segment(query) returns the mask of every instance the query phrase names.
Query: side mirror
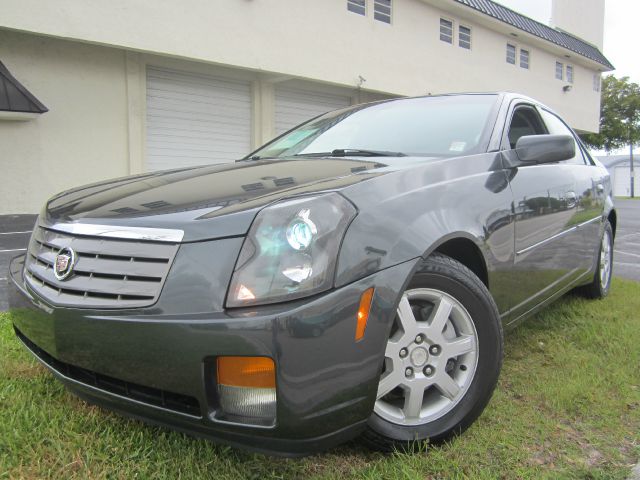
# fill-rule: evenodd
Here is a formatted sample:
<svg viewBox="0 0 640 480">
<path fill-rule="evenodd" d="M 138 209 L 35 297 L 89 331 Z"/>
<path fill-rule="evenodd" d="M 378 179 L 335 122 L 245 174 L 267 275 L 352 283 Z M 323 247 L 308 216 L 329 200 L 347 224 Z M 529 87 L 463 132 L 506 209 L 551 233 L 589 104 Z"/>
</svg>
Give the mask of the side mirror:
<svg viewBox="0 0 640 480">
<path fill-rule="evenodd" d="M 575 156 L 575 141 L 573 137 L 569 135 L 533 135 L 520 137 L 516 144 L 515 151 L 518 158 L 522 163 L 529 164 L 537 164 L 552 163 L 570 159 Z"/>
</svg>

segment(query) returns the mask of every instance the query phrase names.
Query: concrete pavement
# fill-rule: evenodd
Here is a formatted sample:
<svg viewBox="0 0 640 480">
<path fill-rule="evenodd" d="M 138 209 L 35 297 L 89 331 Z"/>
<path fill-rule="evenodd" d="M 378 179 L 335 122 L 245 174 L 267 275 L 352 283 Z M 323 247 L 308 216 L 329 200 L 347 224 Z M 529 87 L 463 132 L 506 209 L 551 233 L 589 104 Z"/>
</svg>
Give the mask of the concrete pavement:
<svg viewBox="0 0 640 480">
<path fill-rule="evenodd" d="M 36 219 L 36 215 L 8 215 L 4 216 L 0 216 L 0 312 L 8 309 L 7 298 L 8 267 L 10 259 L 21 253 L 26 249 L 28 241 Z"/>
<path fill-rule="evenodd" d="M 618 224 L 615 242 L 614 255 L 614 267 L 613 274 L 619 276 L 630 279 L 640 281 L 640 199 L 626 200 L 619 199 L 615 200 L 616 209 L 618 214 Z"/>
</svg>

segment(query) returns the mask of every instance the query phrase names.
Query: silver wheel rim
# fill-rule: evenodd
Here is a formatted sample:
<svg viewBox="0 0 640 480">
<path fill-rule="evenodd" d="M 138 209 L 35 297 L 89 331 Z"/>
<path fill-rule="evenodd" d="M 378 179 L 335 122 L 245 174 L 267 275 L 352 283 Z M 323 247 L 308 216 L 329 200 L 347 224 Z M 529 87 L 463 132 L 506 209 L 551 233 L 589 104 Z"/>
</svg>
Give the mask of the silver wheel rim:
<svg viewBox="0 0 640 480">
<path fill-rule="evenodd" d="M 387 421 L 401 425 L 419 425 L 432 422 L 444 416 L 456 406 L 465 395 L 475 375 L 478 358 L 478 338 L 474 322 L 462 304 L 449 294 L 435 289 L 411 289 L 404 293 L 398 307 L 395 324 L 386 348 L 384 366 L 378 388 L 374 412 Z"/>
<path fill-rule="evenodd" d="M 605 231 L 602 242 L 600 254 L 600 280 L 602 289 L 605 290 L 608 286 L 610 279 L 612 260 L 611 235 L 606 229 Z"/>
</svg>

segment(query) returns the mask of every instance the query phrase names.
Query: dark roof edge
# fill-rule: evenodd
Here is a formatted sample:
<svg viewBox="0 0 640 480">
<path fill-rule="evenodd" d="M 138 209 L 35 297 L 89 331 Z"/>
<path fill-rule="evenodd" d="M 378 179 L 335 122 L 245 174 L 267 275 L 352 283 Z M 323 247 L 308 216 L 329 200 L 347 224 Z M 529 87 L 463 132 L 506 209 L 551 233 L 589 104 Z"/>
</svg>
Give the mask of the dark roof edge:
<svg viewBox="0 0 640 480">
<path fill-rule="evenodd" d="M 492 0 L 452 0 L 457 3 L 461 4 L 497 20 L 549 42 L 564 48 L 598 63 L 610 70 L 616 69 L 597 47 L 574 35 L 559 29 L 553 28 Z M 528 27 L 527 23 L 533 24 Z"/>
<path fill-rule="evenodd" d="M 611 70 L 615 70 L 615 66 L 607 59 L 597 46 L 571 33 L 559 28 L 555 28 L 548 26 L 545 27 L 548 28 L 556 32 L 561 35 L 569 37 L 573 39 L 577 42 L 581 43 L 590 48 L 598 52 L 601 59 L 595 59 L 585 55 L 582 53 L 567 47 L 560 45 L 581 55 L 589 59 L 597 62 Z M 544 24 L 541 25 L 545 26 Z"/>
<path fill-rule="evenodd" d="M 50 110 L 41 102 L 25 87 L 13 76 L 4 64 L 0 60 L 0 81 L 4 76 L 4 80 L 8 82 L 19 91 L 32 106 L 32 110 L 24 110 L 12 109 L 7 111 L 12 111 L 24 113 L 44 113 Z"/>
</svg>

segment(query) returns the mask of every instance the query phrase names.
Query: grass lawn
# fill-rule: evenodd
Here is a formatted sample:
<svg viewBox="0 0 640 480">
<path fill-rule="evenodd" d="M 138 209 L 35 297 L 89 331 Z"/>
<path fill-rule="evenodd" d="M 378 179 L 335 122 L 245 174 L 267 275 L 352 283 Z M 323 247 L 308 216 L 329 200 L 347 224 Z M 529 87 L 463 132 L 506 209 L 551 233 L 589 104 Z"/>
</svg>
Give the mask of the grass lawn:
<svg viewBox="0 0 640 480">
<path fill-rule="evenodd" d="M 213 478 L 217 479 L 254 478 L 264 480 L 272 478 L 576 478 L 626 478 L 640 454 L 640 283 L 615 279 L 610 297 L 604 301 L 587 301 L 575 296 L 567 297 L 506 335 L 506 356 L 499 386 L 485 413 L 464 435 L 447 445 L 426 448 L 424 453 L 386 455 L 370 452 L 353 442 L 325 454 L 296 460 L 275 458 L 239 451 L 150 426 L 103 411 L 72 396 L 21 347 L 10 329 L 11 313 L 0 314 L 0 478 Z"/>
</svg>

